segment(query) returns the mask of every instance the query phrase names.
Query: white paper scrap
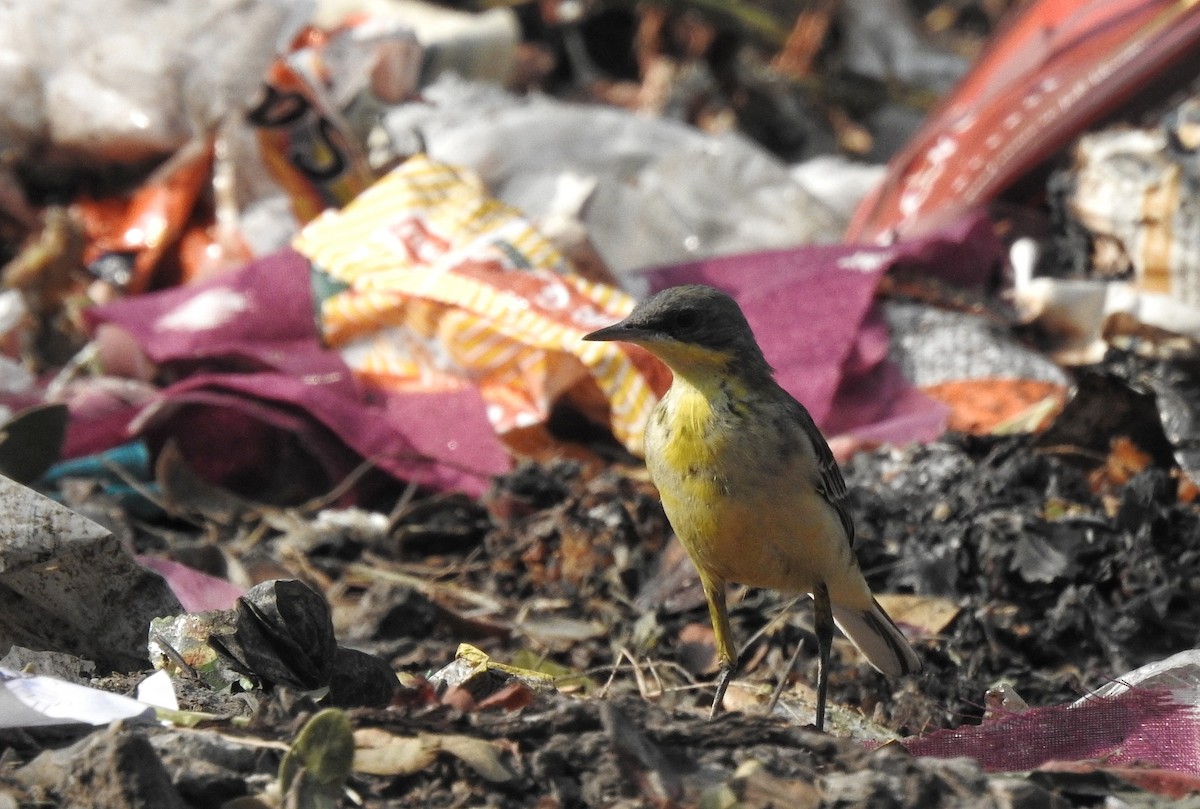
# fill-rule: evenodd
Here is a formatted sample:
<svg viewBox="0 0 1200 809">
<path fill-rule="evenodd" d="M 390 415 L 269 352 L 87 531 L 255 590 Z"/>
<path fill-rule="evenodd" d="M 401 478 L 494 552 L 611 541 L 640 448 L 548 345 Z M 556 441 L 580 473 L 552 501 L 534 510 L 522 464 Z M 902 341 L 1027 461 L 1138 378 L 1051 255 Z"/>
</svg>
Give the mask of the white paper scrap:
<svg viewBox="0 0 1200 809">
<path fill-rule="evenodd" d="M 156 720 L 154 707 L 127 697 L 48 676 L 25 674 L 0 667 L 0 728 L 37 727 L 70 724 L 104 725 L 119 719 L 140 719 L 152 722 Z"/>
</svg>

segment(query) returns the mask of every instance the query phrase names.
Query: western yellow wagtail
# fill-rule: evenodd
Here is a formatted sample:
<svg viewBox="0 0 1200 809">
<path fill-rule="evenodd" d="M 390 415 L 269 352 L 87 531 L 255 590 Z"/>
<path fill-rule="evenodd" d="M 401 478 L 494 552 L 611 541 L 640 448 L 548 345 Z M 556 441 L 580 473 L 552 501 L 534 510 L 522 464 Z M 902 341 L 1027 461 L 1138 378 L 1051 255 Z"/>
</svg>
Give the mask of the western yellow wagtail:
<svg viewBox="0 0 1200 809">
<path fill-rule="evenodd" d="M 666 363 L 673 372 L 673 383 L 650 417 L 645 439 L 646 462 L 670 523 L 697 568 L 710 611 L 721 669 L 710 716 L 718 712 L 737 660 L 727 614 L 724 588 L 729 581 L 813 596 L 818 647 L 817 729 L 824 725 L 829 660 L 834 621 L 878 670 L 894 677 L 919 670 L 920 662 L 908 641 L 871 594 L 852 549 L 854 526 L 844 504 L 846 486 L 832 453 L 806 409 L 778 385 L 741 310 L 732 298 L 708 286 L 691 285 L 667 289 L 638 304 L 625 320 L 584 336 L 584 340 L 621 341 L 640 345 Z"/>
</svg>

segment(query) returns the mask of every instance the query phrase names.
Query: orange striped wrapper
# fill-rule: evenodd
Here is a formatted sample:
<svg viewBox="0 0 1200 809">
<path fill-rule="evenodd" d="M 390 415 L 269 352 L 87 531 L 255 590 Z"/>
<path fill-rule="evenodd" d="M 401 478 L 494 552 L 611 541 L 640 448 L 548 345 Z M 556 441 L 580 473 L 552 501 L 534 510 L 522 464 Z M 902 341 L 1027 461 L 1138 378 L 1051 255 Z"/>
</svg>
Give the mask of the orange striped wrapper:
<svg viewBox="0 0 1200 809">
<path fill-rule="evenodd" d="M 626 316 L 635 300 L 613 287 L 590 282 L 573 273 L 557 249 L 516 210 L 490 197 L 473 174 L 417 155 L 396 168 L 340 211 L 327 211 L 303 229 L 294 246 L 312 262 L 319 324 L 325 339 L 365 381 L 388 390 L 434 392 L 475 384 L 486 402 L 489 419 L 509 447 L 518 454 L 538 454 L 550 441 L 545 426 L 553 406 L 563 400 L 595 421 L 610 423 L 614 435 L 631 451 L 641 453 L 644 426 L 652 408 L 669 383 L 669 372 L 638 348 L 581 341 L 581 335 Z"/>
</svg>

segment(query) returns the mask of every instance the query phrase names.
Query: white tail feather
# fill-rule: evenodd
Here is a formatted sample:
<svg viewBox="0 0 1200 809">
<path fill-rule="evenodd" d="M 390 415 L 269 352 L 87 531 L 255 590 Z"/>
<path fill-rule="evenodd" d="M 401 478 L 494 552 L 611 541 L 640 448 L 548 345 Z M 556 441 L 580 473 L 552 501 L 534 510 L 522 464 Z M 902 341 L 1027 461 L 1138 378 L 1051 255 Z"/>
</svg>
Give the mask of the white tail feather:
<svg viewBox="0 0 1200 809">
<path fill-rule="evenodd" d="M 921 666 L 919 659 L 900 630 L 876 601 L 872 598 L 872 609 L 866 611 L 834 605 L 832 609 L 836 624 L 863 654 L 871 664 L 881 672 L 890 676 L 899 676 L 918 671 Z"/>
</svg>

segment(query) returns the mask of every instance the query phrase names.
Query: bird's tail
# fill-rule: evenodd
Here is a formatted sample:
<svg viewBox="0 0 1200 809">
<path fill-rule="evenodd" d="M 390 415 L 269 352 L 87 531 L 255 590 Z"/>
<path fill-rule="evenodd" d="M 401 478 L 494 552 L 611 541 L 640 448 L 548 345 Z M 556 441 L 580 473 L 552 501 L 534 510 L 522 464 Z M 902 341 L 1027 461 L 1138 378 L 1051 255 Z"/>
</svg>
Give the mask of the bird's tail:
<svg viewBox="0 0 1200 809">
<path fill-rule="evenodd" d="M 835 621 L 842 631 L 864 655 L 871 664 L 881 672 L 890 676 L 899 676 L 919 671 L 921 667 L 919 659 L 903 634 L 874 598 L 870 610 L 863 610 L 833 604 L 832 609 Z"/>
</svg>

